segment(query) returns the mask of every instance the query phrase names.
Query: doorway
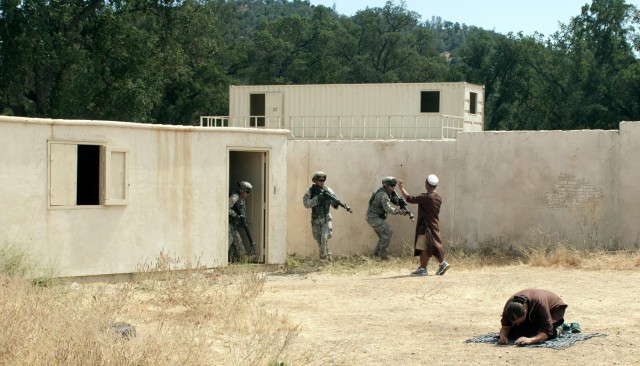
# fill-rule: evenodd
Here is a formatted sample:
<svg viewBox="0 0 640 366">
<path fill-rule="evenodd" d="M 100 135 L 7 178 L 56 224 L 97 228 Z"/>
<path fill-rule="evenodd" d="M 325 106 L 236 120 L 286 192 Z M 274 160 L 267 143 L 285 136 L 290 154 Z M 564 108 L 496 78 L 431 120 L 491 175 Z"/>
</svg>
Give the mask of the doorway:
<svg viewBox="0 0 640 366">
<path fill-rule="evenodd" d="M 254 261 L 257 263 L 267 263 L 268 243 L 267 244 L 268 232 L 268 197 L 267 193 L 269 165 L 268 158 L 268 151 L 229 150 L 229 179 L 228 184 L 229 188 L 229 192 L 233 192 L 236 188 L 237 183 L 241 181 L 247 181 L 254 187 L 246 201 L 246 214 L 249 231 L 254 242 L 256 254 Z M 250 253 L 250 242 L 242 229 L 241 234 L 246 251 Z"/>
<path fill-rule="evenodd" d="M 282 119 L 283 117 L 282 105 L 283 93 L 275 92 L 270 93 L 250 94 L 250 104 L 249 111 L 250 117 L 249 126 L 252 127 L 280 128 L 284 128 Z"/>
<path fill-rule="evenodd" d="M 265 94 L 250 94 L 250 127 L 265 127 Z"/>
</svg>

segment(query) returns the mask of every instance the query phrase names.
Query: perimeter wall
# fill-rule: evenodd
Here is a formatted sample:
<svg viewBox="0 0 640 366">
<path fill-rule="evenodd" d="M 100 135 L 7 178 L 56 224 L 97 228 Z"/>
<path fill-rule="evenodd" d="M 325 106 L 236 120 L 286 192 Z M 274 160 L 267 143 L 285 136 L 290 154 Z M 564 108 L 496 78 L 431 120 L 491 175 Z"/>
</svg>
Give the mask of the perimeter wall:
<svg viewBox="0 0 640 366">
<path fill-rule="evenodd" d="M 303 207 L 302 198 L 311 181 L 312 172 L 320 170 L 328 174 L 326 185 L 332 188 L 341 200 L 354 208 L 352 215 L 342 209 L 332 210 L 334 235 L 329 244 L 333 255 L 372 254 L 377 238 L 365 220 L 368 201 L 373 191 L 380 187 L 382 177 L 391 175 L 404 180 L 410 194 L 418 194 L 424 190 L 424 180 L 428 174 L 435 173 L 440 179 L 438 190 L 444 200 L 440 217 L 445 244 L 462 243 L 471 249 L 486 245 L 501 245 L 566 240 L 578 247 L 593 246 L 608 248 L 623 248 L 638 247 L 640 231 L 640 159 L 640 122 L 622 122 L 619 130 L 484 132 L 464 132 L 454 141 L 289 141 L 287 156 L 288 185 L 287 200 L 287 251 L 304 256 L 315 256 L 319 251 L 310 231 L 310 211 Z M 397 254 L 412 248 L 415 225 L 405 216 L 391 216 L 387 219 L 395 230 L 390 250 Z"/>
<path fill-rule="evenodd" d="M 441 178 L 438 190 L 444 199 L 440 217 L 445 245 L 462 244 L 468 247 L 565 240 L 579 247 L 632 248 L 640 247 L 640 122 L 621 122 L 619 130 L 488 132 L 464 132 L 454 141 L 412 140 L 321 141 L 289 140 L 287 130 L 161 126 L 117 122 L 52 120 L 0 117 L 0 140 L 6 150 L 0 157 L 0 194 L 5 210 L 0 211 L 0 244 L 13 244 L 29 249 L 32 254 L 62 276 L 81 276 L 135 272 L 138 264 L 163 252 L 184 258 L 196 257 L 211 266 L 227 265 L 228 159 L 230 149 L 269 151 L 266 223 L 268 244 L 266 263 L 284 264 L 287 254 L 316 257 L 318 250 L 310 229 L 310 211 L 303 207 L 302 198 L 314 172 L 320 170 L 328 174 L 327 184 L 355 211 L 352 215 L 343 209 L 333 210 L 334 234 L 329 246 L 334 255 L 371 254 L 377 238 L 364 219 L 370 196 L 389 174 L 405 181 L 410 194 L 423 192 L 425 176 L 433 172 Z M 80 207 L 53 207 L 52 167 L 57 165 L 50 145 L 59 142 L 125 147 L 128 155 L 128 202 L 123 205 L 100 205 Z M 390 249 L 394 254 L 411 253 L 415 224 L 405 216 L 392 216 L 388 219 L 395 231 Z"/>
</svg>

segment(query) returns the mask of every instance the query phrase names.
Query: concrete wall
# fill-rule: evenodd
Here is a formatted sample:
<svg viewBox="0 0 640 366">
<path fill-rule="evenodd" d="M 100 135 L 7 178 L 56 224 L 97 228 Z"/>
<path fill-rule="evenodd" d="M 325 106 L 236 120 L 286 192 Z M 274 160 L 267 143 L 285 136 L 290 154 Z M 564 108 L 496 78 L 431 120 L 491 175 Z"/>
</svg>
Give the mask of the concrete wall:
<svg viewBox="0 0 640 366">
<path fill-rule="evenodd" d="M 232 128 L 216 129 L 88 121 L 69 121 L 0 117 L 0 141 L 5 151 L 0 156 L 0 199 L 6 208 L 0 211 L 0 242 L 26 247 L 45 265 L 52 265 L 62 277 L 133 272 L 142 260 L 155 258 L 162 249 L 170 255 L 199 259 L 211 267 L 227 264 L 227 210 L 229 150 L 268 151 L 270 164 L 267 180 L 268 222 L 267 263 L 284 263 L 286 252 L 315 257 L 319 251 L 310 231 L 310 211 L 304 208 L 301 200 L 315 170 L 327 172 L 327 184 L 355 211 L 333 210 L 335 233 L 329 244 L 333 254 L 371 254 L 377 238 L 364 219 L 370 196 L 381 184 L 381 179 L 389 174 L 405 181 L 410 194 L 422 192 L 426 175 L 436 173 L 440 179 L 438 190 L 444 198 L 440 219 L 445 241 L 462 240 L 473 246 L 499 242 L 514 243 L 530 240 L 532 233 L 541 230 L 580 245 L 598 244 L 631 247 L 639 246 L 640 198 L 640 160 L 640 122 L 622 122 L 618 131 L 463 132 L 456 141 L 403 140 L 327 141 L 287 140 L 288 131 Z M 129 200 L 127 205 L 54 208 L 48 205 L 48 144 L 50 140 L 100 143 L 128 147 L 130 175 Z M 412 247 L 414 224 L 405 216 L 388 217 L 395 231 L 390 250 L 397 253 Z"/>
<path fill-rule="evenodd" d="M 553 240 L 567 240 L 578 246 L 589 245 L 632 247 L 639 244 L 640 198 L 640 163 L 637 157 L 640 151 L 640 123 L 621 123 L 620 131 L 587 130 L 583 131 L 495 132 L 461 133 L 457 141 L 289 141 L 288 148 L 289 191 L 287 195 L 289 215 L 287 222 L 288 252 L 317 256 L 317 246 L 310 232 L 310 211 L 302 207 L 302 197 L 314 171 L 321 170 L 328 174 L 327 183 L 356 212 L 352 215 L 341 209 L 334 211 L 334 236 L 329 243 L 333 254 L 371 253 L 377 238 L 364 219 L 370 194 L 380 186 L 382 177 L 391 175 L 404 180 L 410 193 L 421 193 L 426 175 L 433 172 L 441 178 L 438 190 L 444 198 L 441 214 L 441 224 L 446 242 L 462 240 L 472 247 L 495 243 L 515 243 L 542 240 L 539 236 L 551 235 Z M 408 242 L 412 246 L 414 225 L 406 217 L 390 216 L 389 220 L 395 231 L 391 246 L 392 251 L 399 253 Z"/>
<path fill-rule="evenodd" d="M 136 266 L 146 259 L 155 259 L 162 249 L 169 255 L 190 259 L 198 258 L 209 267 L 227 264 L 228 172 L 228 152 L 230 148 L 257 149 L 270 152 L 271 169 L 267 180 L 271 186 L 268 190 L 269 211 L 267 220 L 270 224 L 267 263 L 283 263 L 285 258 L 286 230 L 286 202 L 281 196 L 286 190 L 286 145 L 287 131 L 244 129 L 213 129 L 110 122 L 50 120 L 0 117 L 0 142 L 4 151 L 0 156 L 0 199 L 5 209 L 0 211 L 0 244 L 8 243 L 26 248 L 44 265 L 53 267 L 59 276 L 79 276 L 135 272 Z M 80 206 L 65 208 L 48 207 L 48 140 L 62 140 L 111 144 L 129 147 L 129 203 L 121 206 Z"/>
<path fill-rule="evenodd" d="M 620 124 L 620 147 L 617 158 L 619 202 L 617 215 L 614 216 L 619 228 L 618 232 L 621 242 L 634 245 L 637 247 L 640 246 L 640 161 L 640 123 L 636 122 L 624 122 Z"/>
<path fill-rule="evenodd" d="M 302 204 L 303 195 L 310 185 L 313 172 L 321 170 L 327 174 L 326 185 L 332 188 L 341 200 L 352 207 L 354 213 L 350 214 L 341 208 L 332 211 L 334 233 L 329 245 L 333 255 L 371 254 L 378 238 L 365 220 L 368 202 L 373 192 L 382 186 L 381 179 L 390 174 L 404 180 L 410 193 L 418 194 L 423 188 L 426 176 L 432 172 L 438 174 L 442 183 L 438 189 L 444 198 L 445 206 L 441 214 L 443 229 L 450 234 L 453 230 L 454 218 L 453 204 L 456 186 L 450 183 L 456 178 L 456 142 L 426 140 L 422 141 L 307 141 L 295 140 L 288 143 L 287 159 L 289 179 L 287 232 L 288 236 L 287 252 L 305 255 L 317 255 L 318 249 L 310 230 L 310 212 Z M 415 224 L 406 217 L 397 215 L 387 218 L 395 231 L 391 246 L 391 251 L 400 252 L 405 244 L 412 246 Z M 413 206 L 413 213 L 418 213 Z"/>
<path fill-rule="evenodd" d="M 504 132 L 462 133 L 457 141 L 458 163 L 456 168 L 455 233 L 473 245 L 495 241 L 510 243 L 530 240 L 532 232 L 538 231 L 558 234 L 577 245 L 588 244 L 594 240 L 609 241 L 617 238 L 618 196 L 617 151 L 621 146 L 618 131 L 548 131 L 528 132 Z"/>
</svg>

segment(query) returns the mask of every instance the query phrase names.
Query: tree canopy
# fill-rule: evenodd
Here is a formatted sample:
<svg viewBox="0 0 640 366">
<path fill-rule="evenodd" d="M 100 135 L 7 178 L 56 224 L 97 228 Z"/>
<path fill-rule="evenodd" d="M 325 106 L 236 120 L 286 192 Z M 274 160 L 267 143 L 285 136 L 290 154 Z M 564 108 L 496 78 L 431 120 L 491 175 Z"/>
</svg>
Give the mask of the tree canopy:
<svg viewBox="0 0 640 366">
<path fill-rule="evenodd" d="M 337 14 L 333 9 L 299 0 L 0 0 L 0 114 L 35 117 L 110 120 L 189 125 L 196 124 L 200 115 L 227 115 L 229 85 L 277 84 L 436 82 L 463 81 L 485 85 L 485 128 L 494 130 L 616 128 L 620 121 L 640 121 L 640 12 L 625 0 L 595 0 L 579 9 L 579 13 L 552 35 L 500 34 L 473 26 L 446 21 L 436 16 L 422 22 L 420 15 L 408 9 L 403 1 L 389 1 L 382 7 L 366 8 L 349 17 Z"/>
</svg>

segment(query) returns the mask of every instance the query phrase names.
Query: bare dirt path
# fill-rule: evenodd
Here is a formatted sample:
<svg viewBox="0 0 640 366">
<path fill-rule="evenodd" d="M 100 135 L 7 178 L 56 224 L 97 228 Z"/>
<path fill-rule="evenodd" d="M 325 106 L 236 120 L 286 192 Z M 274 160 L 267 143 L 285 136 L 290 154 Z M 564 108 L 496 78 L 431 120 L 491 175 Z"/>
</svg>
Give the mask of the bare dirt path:
<svg viewBox="0 0 640 366">
<path fill-rule="evenodd" d="M 411 277 L 409 267 L 380 273 L 336 275 L 320 272 L 301 275 L 270 274 L 259 302 L 268 310 L 282 314 L 301 327 L 300 337 L 296 341 L 296 348 L 309 351 L 329 365 L 446 365 L 545 364 L 626 365 L 639 364 L 640 344 L 640 292 L 638 288 L 640 273 L 633 271 L 593 271 L 522 266 L 517 266 L 464 270 L 457 270 L 454 265 L 445 276 Z M 498 330 L 501 310 L 507 298 L 516 291 L 530 287 L 548 289 L 560 295 L 569 305 L 565 318 L 566 322 L 580 322 L 584 332 L 606 333 L 606 337 L 589 339 L 564 350 L 464 343 L 467 338 Z"/>
</svg>

